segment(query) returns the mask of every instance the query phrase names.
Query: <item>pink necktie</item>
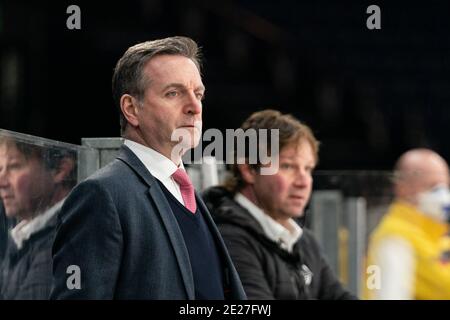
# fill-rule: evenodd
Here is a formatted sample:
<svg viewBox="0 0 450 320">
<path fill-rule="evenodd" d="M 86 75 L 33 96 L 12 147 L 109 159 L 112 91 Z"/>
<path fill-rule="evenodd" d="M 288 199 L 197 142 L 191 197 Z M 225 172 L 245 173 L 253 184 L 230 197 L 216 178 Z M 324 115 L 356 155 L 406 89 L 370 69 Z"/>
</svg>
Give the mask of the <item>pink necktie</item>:
<svg viewBox="0 0 450 320">
<path fill-rule="evenodd" d="M 195 197 L 194 188 L 192 184 L 190 179 L 185 170 L 181 169 L 177 169 L 177 170 L 172 176 L 173 178 L 179 185 L 182 197 L 186 208 L 190 211 L 195 214 L 197 207 Z"/>
</svg>

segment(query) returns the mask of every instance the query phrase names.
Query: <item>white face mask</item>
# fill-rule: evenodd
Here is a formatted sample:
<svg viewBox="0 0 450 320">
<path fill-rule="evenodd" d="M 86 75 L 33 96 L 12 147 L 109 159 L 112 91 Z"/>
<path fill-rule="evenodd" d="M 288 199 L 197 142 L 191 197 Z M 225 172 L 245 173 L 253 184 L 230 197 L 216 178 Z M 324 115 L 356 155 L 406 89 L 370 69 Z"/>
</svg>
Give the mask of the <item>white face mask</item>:
<svg viewBox="0 0 450 320">
<path fill-rule="evenodd" d="M 441 185 L 435 187 L 428 191 L 423 192 L 418 195 L 418 206 L 419 210 L 432 217 L 440 221 L 445 222 L 450 222 L 450 192 L 448 187 Z"/>
</svg>

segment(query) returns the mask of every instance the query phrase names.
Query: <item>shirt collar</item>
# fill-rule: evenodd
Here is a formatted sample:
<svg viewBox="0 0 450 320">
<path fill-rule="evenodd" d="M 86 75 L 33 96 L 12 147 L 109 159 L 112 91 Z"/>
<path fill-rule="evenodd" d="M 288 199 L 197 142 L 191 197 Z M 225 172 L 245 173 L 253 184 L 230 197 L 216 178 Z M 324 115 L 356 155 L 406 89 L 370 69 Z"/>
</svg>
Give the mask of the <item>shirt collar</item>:
<svg viewBox="0 0 450 320">
<path fill-rule="evenodd" d="M 242 194 L 238 192 L 235 196 L 235 201 L 239 203 L 243 207 L 256 219 L 261 226 L 266 236 L 273 241 L 279 244 L 281 248 L 282 248 L 290 252 L 292 252 L 294 244 L 299 240 L 303 232 L 302 228 L 292 219 L 288 219 L 289 229 L 285 227 L 276 221 L 262 210 L 246 197 Z"/>
<path fill-rule="evenodd" d="M 63 199 L 45 211 L 44 213 L 36 215 L 33 219 L 29 220 L 23 220 L 16 225 L 10 232 L 12 238 L 18 249 L 20 249 L 23 247 L 23 243 L 29 239 L 32 235 L 45 228 L 48 224 L 52 217 L 56 214 L 63 204 L 64 200 Z"/>
<path fill-rule="evenodd" d="M 131 140 L 125 139 L 124 144 L 131 149 L 139 159 L 145 166 L 154 177 L 161 181 L 165 180 L 170 178 L 175 171 L 179 168 L 184 169 L 184 165 L 181 161 L 179 167 L 171 160 L 160 153 L 153 149 Z"/>
</svg>

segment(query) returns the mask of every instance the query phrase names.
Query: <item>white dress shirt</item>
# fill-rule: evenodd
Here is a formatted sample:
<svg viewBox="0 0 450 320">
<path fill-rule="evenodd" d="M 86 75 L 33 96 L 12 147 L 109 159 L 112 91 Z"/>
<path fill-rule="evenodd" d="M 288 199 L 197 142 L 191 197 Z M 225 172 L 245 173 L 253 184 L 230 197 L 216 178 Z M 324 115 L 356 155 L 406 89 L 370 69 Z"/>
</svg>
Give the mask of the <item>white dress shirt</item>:
<svg viewBox="0 0 450 320">
<path fill-rule="evenodd" d="M 299 225 L 292 219 L 288 219 L 289 229 L 285 227 L 263 212 L 262 210 L 246 197 L 242 194 L 238 192 L 233 199 L 243 207 L 248 210 L 251 215 L 256 219 L 261 226 L 266 236 L 273 241 L 279 244 L 282 249 L 289 251 L 287 252 L 292 252 L 293 246 L 299 239 L 302 235 L 303 231 Z"/>
<path fill-rule="evenodd" d="M 167 189 L 180 203 L 184 205 L 184 203 L 179 186 L 172 177 L 172 174 L 179 168 L 184 170 L 184 166 L 181 161 L 179 167 L 173 162 L 171 160 L 155 150 L 133 141 L 126 139 L 125 138 L 124 143 L 139 159 L 151 174 L 163 184 Z"/>
<path fill-rule="evenodd" d="M 413 299 L 413 286 L 415 271 L 415 266 L 414 251 L 412 247 L 407 241 L 400 237 L 392 237 L 385 239 L 379 244 L 374 252 L 374 262 L 380 269 L 381 273 L 380 277 L 381 281 L 379 290 L 375 290 L 375 299 L 380 300 L 409 300 Z"/>
</svg>

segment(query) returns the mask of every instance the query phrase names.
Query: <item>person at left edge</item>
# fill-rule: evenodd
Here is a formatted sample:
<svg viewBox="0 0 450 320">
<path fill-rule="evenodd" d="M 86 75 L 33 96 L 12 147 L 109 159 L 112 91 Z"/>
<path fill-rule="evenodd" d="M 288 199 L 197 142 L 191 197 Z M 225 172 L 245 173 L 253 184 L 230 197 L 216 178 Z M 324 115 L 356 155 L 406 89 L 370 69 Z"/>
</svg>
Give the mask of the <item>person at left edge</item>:
<svg viewBox="0 0 450 320">
<path fill-rule="evenodd" d="M 51 294 L 52 299 L 243 299 L 246 295 L 221 237 L 204 203 L 194 191 L 180 159 L 184 151 L 197 145 L 201 134 L 202 104 L 205 89 L 201 78 L 198 46 L 193 40 L 183 37 L 172 37 L 138 44 L 129 48 L 118 62 L 113 75 L 113 96 L 121 112 L 121 133 L 125 140 L 117 159 L 78 185 L 66 200 L 60 214 L 60 221 L 53 248 L 54 289 Z M 182 134 L 180 151 L 174 148 L 180 147 L 179 141 L 173 141 L 171 137 L 177 130 Z"/>
<path fill-rule="evenodd" d="M 75 151 L 61 146 L 43 146 L 38 143 L 26 142 L 11 135 L 0 132 L 0 200 L 3 204 L 4 208 L 5 219 L 3 232 L 7 231 L 6 238 L 0 239 L 6 247 L 3 260 L 0 265 L 0 300 L 44 300 L 49 298 L 52 282 L 52 245 L 56 229 L 57 214 L 60 209 L 65 198 L 76 183 L 77 168 Z"/>
</svg>

